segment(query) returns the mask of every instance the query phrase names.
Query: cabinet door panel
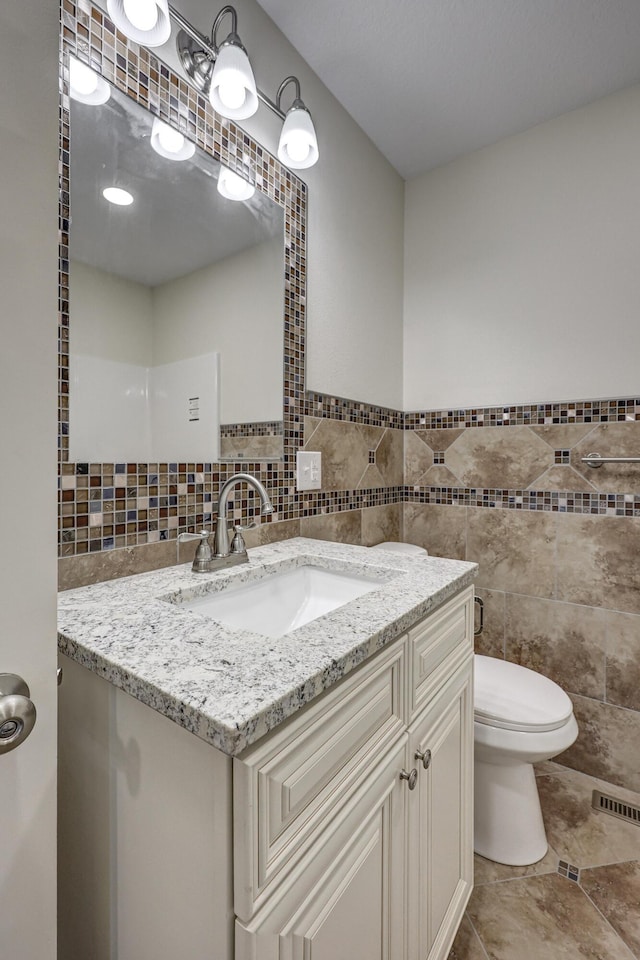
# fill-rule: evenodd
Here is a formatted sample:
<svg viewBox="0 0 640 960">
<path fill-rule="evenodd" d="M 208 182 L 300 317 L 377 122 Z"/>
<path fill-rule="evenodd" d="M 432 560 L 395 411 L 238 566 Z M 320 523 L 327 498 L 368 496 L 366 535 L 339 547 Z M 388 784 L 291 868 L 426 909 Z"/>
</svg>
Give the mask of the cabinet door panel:
<svg viewBox="0 0 640 960">
<path fill-rule="evenodd" d="M 405 896 L 405 815 L 408 788 L 399 775 L 405 761 L 406 741 L 404 737 L 401 745 L 394 748 L 366 780 L 343 814 L 321 838 L 282 887 L 249 924 L 236 923 L 236 960 L 365 960 L 404 960 Z"/>
<path fill-rule="evenodd" d="M 410 710 L 412 719 L 427 706 L 429 700 L 454 672 L 457 666 L 473 652 L 473 588 L 468 588 L 431 614 L 420 624 L 409 631 L 409 650 L 411 673 L 411 691 Z"/>
<path fill-rule="evenodd" d="M 310 845 L 316 835 L 368 772 L 371 766 L 405 728 L 405 646 L 401 642 L 385 650 L 281 729 L 234 760 L 234 819 L 235 911 L 240 920 L 248 920 L 267 898 L 282 876 Z"/>
<path fill-rule="evenodd" d="M 471 845 L 472 827 L 472 721 L 472 661 L 468 660 L 445 686 L 429 707 L 413 725 L 410 732 L 411 756 L 431 750 L 431 763 L 427 771 L 419 764 L 417 797 L 410 804 L 410 875 L 412 879 L 409 930 L 411 941 L 409 960 L 445 960 L 471 891 L 473 870 Z"/>
</svg>

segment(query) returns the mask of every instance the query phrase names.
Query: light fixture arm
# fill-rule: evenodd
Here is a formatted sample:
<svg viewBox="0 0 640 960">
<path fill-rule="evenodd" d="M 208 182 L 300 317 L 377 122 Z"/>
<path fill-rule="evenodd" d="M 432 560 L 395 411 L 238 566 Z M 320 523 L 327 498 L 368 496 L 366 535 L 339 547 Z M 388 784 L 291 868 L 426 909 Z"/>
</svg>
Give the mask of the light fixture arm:
<svg viewBox="0 0 640 960">
<path fill-rule="evenodd" d="M 237 32 L 237 13 L 234 7 L 230 5 L 225 5 L 218 13 L 214 21 L 211 36 L 211 45 L 217 56 L 219 51 L 221 44 L 217 43 L 217 33 L 219 25 L 226 14 L 230 14 L 232 19 L 231 30 L 224 42 L 235 42 L 242 47 Z"/>
<path fill-rule="evenodd" d="M 286 87 L 292 82 L 295 86 L 295 95 L 291 110 L 292 108 L 304 108 L 304 104 L 301 98 L 300 84 L 298 79 L 292 75 L 283 80 L 278 89 L 276 96 L 275 106 L 279 116 L 283 118 L 287 115 L 284 112 L 281 107 L 281 101 L 282 95 Z"/>
<path fill-rule="evenodd" d="M 200 45 L 207 58 L 214 64 L 218 56 L 219 48 L 216 44 L 216 32 L 220 22 L 226 13 L 232 13 L 232 26 L 231 35 L 236 35 L 237 23 L 237 13 L 231 5 L 224 6 L 217 15 L 212 29 L 211 38 L 205 38 L 176 8 L 169 4 L 168 8 L 170 17 L 179 28 Z M 257 87 L 257 98 L 283 121 L 286 115 L 281 108 Z M 286 78 L 290 80 L 296 78 Z"/>
</svg>

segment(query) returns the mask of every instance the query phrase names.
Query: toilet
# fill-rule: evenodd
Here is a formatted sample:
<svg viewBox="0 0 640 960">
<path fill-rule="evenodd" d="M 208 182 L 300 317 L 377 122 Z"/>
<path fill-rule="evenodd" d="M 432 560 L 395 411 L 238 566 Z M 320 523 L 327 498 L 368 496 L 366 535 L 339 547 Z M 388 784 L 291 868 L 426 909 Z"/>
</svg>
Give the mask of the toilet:
<svg viewBox="0 0 640 960">
<path fill-rule="evenodd" d="M 571 700 L 555 682 L 530 669 L 499 659 L 476 654 L 474 660 L 474 851 L 489 860 L 516 866 L 530 865 L 543 858 L 548 850 L 533 764 L 557 756 L 575 741 L 578 731 Z M 427 555 L 427 551 L 413 545 L 382 543 L 373 549 L 388 549 L 408 555 Z"/>
</svg>

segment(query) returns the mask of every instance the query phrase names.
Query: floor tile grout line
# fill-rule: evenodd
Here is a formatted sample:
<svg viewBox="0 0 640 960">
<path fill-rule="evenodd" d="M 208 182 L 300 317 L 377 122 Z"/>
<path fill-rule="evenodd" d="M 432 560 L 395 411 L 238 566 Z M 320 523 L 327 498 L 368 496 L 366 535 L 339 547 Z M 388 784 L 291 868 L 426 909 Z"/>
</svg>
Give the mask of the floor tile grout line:
<svg viewBox="0 0 640 960">
<path fill-rule="evenodd" d="M 580 873 L 589 870 L 596 870 L 601 868 L 620 865 L 630 863 L 640 863 L 640 851 L 639 856 L 627 858 L 620 860 L 609 861 L 605 863 L 598 863 L 583 866 L 579 865 Z"/>
<path fill-rule="evenodd" d="M 470 925 L 478 941 L 486 959 L 486 960 L 490 960 L 490 958 L 483 941 L 474 924 L 468 912 L 465 912 Z"/>
<path fill-rule="evenodd" d="M 628 952 L 630 960 L 638 960 L 638 956 L 631 949 L 613 925 L 596 904 L 582 886 L 579 882 L 577 885 L 586 898 L 596 911 L 602 918 L 605 923 L 611 930 L 616 937 L 622 944 Z"/>
</svg>

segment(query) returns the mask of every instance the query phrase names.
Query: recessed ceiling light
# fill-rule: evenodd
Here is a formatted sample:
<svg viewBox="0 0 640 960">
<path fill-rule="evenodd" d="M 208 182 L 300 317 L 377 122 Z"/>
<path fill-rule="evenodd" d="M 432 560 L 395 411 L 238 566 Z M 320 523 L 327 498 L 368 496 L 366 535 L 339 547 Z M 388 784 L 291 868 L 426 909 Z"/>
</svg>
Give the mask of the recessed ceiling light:
<svg viewBox="0 0 640 960">
<path fill-rule="evenodd" d="M 133 198 L 132 194 L 122 188 L 112 187 L 108 187 L 103 190 L 103 195 L 106 200 L 116 205 L 127 206 L 133 203 Z"/>
</svg>

